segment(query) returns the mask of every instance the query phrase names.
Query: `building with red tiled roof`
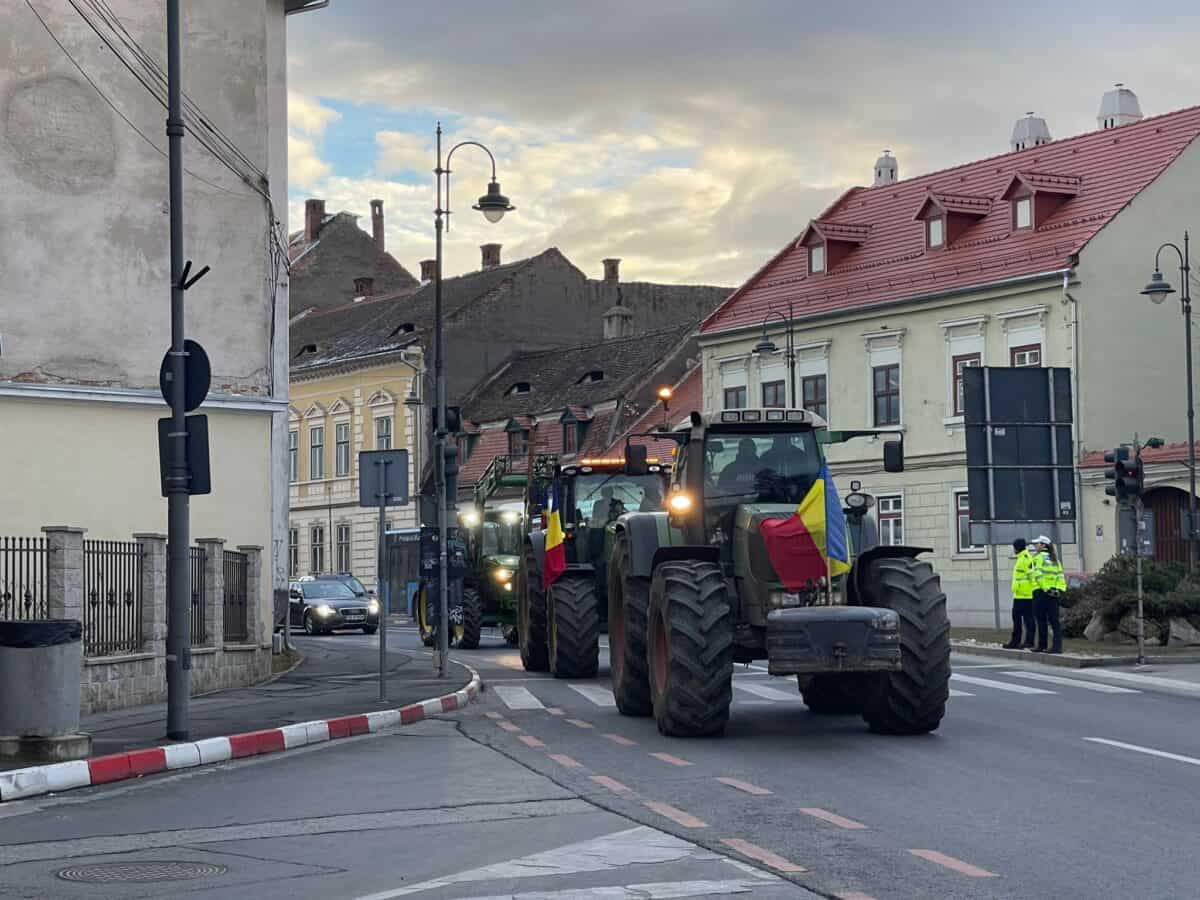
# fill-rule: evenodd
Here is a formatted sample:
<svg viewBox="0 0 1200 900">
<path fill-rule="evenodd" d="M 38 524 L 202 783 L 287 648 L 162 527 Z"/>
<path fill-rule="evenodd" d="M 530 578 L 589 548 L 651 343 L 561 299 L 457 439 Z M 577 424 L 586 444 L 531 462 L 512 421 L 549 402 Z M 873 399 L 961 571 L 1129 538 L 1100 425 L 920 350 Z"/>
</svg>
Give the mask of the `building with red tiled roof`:
<svg viewBox="0 0 1200 900">
<path fill-rule="evenodd" d="M 995 621 L 988 548 L 971 546 L 966 521 L 966 480 L 960 373 L 968 366 L 1063 366 L 1072 372 L 1079 457 L 1129 439 L 1134 430 L 1176 441 L 1186 434 L 1184 352 L 1177 305 L 1154 306 L 1138 293 L 1150 278 L 1159 244 L 1181 238 L 1200 206 L 1200 106 L 1142 119 L 1135 98 L 1130 114 L 1098 116 L 1099 130 L 1051 141 L 1045 124 L 1014 129 L 1014 151 L 901 181 L 889 155 L 875 165 L 874 186 L 851 188 L 812 221 L 799 225 L 781 249 L 702 323 L 704 406 L 760 405 L 786 388 L 789 368 L 782 352 L 760 356 L 752 351 L 764 333 L 781 349 L 789 321 L 797 348 L 792 370 L 799 405 L 817 406 L 835 428 L 879 428 L 903 431 L 909 470 L 896 476 L 883 473 L 879 443 L 862 441 L 832 448 L 829 461 L 844 490 L 853 477 L 880 496 L 886 534 L 896 541 L 931 546 L 958 625 L 990 625 Z M 1119 549 L 1117 514 L 1081 473 L 1078 530 L 1082 543 L 1066 549 L 1067 566 L 1093 571 Z M 1001 552 L 1002 579 L 1009 554 Z M 1177 268 L 1164 274 L 1178 283 Z"/>
</svg>

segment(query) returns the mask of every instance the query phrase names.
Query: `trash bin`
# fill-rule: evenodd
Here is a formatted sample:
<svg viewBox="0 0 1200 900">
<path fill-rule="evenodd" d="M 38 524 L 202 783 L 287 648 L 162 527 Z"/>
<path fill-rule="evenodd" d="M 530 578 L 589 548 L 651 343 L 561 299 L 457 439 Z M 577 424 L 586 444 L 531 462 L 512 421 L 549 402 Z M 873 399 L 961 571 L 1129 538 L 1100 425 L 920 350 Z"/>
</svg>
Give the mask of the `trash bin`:
<svg viewBox="0 0 1200 900">
<path fill-rule="evenodd" d="M 82 660 L 82 626 L 78 620 L 0 621 L 0 756 L 48 760 L 76 759 L 86 756 L 90 748 L 90 736 L 80 734 L 80 691 Z"/>
</svg>

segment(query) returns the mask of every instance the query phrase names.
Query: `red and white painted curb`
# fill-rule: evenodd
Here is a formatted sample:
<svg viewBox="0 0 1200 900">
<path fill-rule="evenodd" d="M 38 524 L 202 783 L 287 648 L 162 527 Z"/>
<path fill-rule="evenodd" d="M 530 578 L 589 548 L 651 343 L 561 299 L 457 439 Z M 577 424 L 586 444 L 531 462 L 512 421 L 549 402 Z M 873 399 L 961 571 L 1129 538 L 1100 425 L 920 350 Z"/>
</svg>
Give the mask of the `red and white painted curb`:
<svg viewBox="0 0 1200 900">
<path fill-rule="evenodd" d="M 89 759 L 30 767 L 0 773 L 0 802 L 28 798 L 71 789 L 110 783 L 162 772 L 224 762 L 229 760 L 290 750 L 304 746 L 416 723 L 428 717 L 465 708 L 483 687 L 478 673 L 470 669 L 472 677 L 467 686 L 455 693 L 393 709 L 294 724 L 269 729 L 119 753 Z"/>
</svg>

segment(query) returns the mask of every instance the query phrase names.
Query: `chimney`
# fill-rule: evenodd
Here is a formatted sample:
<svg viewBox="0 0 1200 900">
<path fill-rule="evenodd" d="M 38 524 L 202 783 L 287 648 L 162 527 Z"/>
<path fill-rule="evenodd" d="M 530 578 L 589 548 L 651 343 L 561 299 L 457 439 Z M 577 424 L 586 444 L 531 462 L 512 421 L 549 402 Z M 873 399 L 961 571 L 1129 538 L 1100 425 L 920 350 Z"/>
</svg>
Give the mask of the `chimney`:
<svg viewBox="0 0 1200 900">
<path fill-rule="evenodd" d="M 354 293 L 356 297 L 367 297 L 373 295 L 374 278 L 369 276 L 362 276 L 354 279 Z"/>
<path fill-rule="evenodd" d="M 1125 87 L 1123 83 L 1117 83 L 1114 88 L 1103 95 L 1099 113 L 1097 117 L 1098 126 L 1102 129 L 1108 129 L 1140 121 L 1143 117 L 1138 98 L 1133 91 Z"/>
<path fill-rule="evenodd" d="M 618 258 L 607 258 L 602 261 L 604 269 L 604 281 L 608 283 L 615 283 L 619 281 L 619 264 L 621 260 Z"/>
<path fill-rule="evenodd" d="M 425 259 L 420 262 L 421 282 L 430 282 L 434 280 L 436 276 L 436 259 Z"/>
<path fill-rule="evenodd" d="M 383 201 L 379 199 L 375 199 L 370 201 L 372 220 L 372 231 L 376 247 L 379 254 L 385 253 L 385 245 Z"/>
<path fill-rule="evenodd" d="M 1010 140 L 1010 151 L 1016 152 L 1049 143 L 1052 139 L 1045 119 L 1035 116 L 1034 112 L 1030 111 L 1015 123 Z"/>
<path fill-rule="evenodd" d="M 623 304 L 623 295 L 619 284 L 616 289 L 617 293 L 617 299 L 615 304 L 604 312 L 602 317 L 603 327 L 603 340 L 610 340 L 630 336 L 633 332 L 633 312 Z M 615 274 L 616 260 L 611 261 L 615 263 L 612 268 Z M 606 264 L 606 275 L 608 268 Z"/>
<path fill-rule="evenodd" d="M 501 265 L 501 249 L 502 245 L 497 243 L 489 243 L 481 245 L 482 261 L 482 268 L 487 269 L 497 267 Z"/>
<path fill-rule="evenodd" d="M 893 184 L 898 180 L 898 163 L 895 157 L 891 156 L 891 151 L 886 149 L 882 151 L 882 156 L 876 161 L 874 172 L 874 186 L 881 186 Z"/>
<path fill-rule="evenodd" d="M 305 243 L 312 243 L 318 238 L 325 215 L 325 201 L 320 199 L 307 199 L 305 206 Z"/>
</svg>

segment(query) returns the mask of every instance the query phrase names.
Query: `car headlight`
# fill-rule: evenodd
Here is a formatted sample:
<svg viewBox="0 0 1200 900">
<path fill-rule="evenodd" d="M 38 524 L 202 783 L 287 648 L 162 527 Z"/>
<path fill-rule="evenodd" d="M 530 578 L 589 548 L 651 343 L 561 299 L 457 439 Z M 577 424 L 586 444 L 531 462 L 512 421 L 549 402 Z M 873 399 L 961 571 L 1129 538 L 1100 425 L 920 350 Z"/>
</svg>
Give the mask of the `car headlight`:
<svg viewBox="0 0 1200 900">
<path fill-rule="evenodd" d="M 371 600 L 368 605 L 368 613 L 372 615 L 377 615 L 380 610 L 380 606 L 377 600 Z"/>
<path fill-rule="evenodd" d="M 494 571 L 493 576 L 497 581 L 504 582 L 510 581 L 513 575 L 512 570 L 505 568 L 499 568 Z"/>
<path fill-rule="evenodd" d="M 328 617 L 335 614 L 334 608 L 328 604 L 321 604 L 315 610 L 316 614 L 322 617 Z"/>
</svg>

